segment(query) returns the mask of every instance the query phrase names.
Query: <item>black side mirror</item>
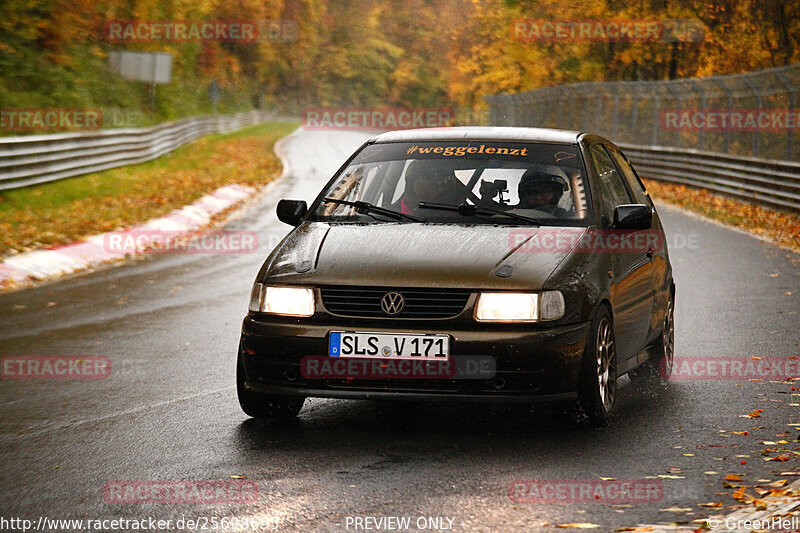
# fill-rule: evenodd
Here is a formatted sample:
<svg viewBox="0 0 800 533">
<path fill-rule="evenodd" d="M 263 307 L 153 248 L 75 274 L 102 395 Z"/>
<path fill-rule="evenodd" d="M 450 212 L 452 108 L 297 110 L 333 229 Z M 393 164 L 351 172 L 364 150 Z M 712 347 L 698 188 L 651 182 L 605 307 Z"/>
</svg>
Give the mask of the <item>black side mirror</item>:
<svg viewBox="0 0 800 533">
<path fill-rule="evenodd" d="M 307 211 L 307 203 L 303 200 L 295 200 L 281 199 L 277 205 L 277 216 L 279 220 L 293 226 L 298 226 L 301 222 Z"/>
<path fill-rule="evenodd" d="M 652 210 L 650 206 L 642 204 L 625 204 L 616 207 L 614 213 L 613 228 L 618 229 L 641 230 L 650 229 L 652 225 Z"/>
</svg>

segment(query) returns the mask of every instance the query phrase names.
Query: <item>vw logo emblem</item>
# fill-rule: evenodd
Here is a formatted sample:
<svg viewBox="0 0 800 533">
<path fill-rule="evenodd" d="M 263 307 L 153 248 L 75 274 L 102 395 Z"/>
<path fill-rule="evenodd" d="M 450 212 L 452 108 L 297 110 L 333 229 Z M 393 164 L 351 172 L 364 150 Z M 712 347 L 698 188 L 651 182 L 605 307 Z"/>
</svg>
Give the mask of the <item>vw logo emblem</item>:
<svg viewBox="0 0 800 533">
<path fill-rule="evenodd" d="M 389 292 L 384 295 L 381 301 L 381 310 L 388 315 L 396 315 L 401 312 L 404 306 L 404 298 L 399 292 Z"/>
</svg>

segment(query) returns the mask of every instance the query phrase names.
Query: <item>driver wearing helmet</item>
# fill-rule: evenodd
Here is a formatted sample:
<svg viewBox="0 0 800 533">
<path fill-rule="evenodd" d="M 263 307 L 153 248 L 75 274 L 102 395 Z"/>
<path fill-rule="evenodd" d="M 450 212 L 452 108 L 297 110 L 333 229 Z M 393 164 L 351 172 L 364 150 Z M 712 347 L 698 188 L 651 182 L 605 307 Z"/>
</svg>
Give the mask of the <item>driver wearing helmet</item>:
<svg viewBox="0 0 800 533">
<path fill-rule="evenodd" d="M 513 208 L 518 209 L 536 209 L 560 217 L 567 216 L 567 211 L 558 205 L 568 187 L 564 178 L 531 167 L 523 174 L 518 185 L 519 203 Z"/>
<path fill-rule="evenodd" d="M 416 160 L 411 162 L 406 171 L 405 180 L 405 190 L 403 196 L 392 206 L 395 210 L 399 210 L 403 213 L 411 213 L 416 211 L 419 202 L 447 202 L 453 193 L 452 189 L 455 178 L 452 167 L 436 160 Z"/>
</svg>

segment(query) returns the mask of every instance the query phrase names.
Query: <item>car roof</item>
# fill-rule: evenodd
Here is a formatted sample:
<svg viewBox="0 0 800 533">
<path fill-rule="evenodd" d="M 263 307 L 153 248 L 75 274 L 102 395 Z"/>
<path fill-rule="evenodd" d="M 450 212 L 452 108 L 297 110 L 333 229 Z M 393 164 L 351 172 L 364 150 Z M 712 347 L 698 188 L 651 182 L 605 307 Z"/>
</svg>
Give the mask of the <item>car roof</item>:
<svg viewBox="0 0 800 533">
<path fill-rule="evenodd" d="M 512 127 L 481 127 L 447 127 L 401 130 L 387 132 L 374 137 L 371 141 L 377 143 L 452 140 L 518 141 L 560 143 L 576 144 L 583 132 L 556 129 L 542 128 Z"/>
</svg>

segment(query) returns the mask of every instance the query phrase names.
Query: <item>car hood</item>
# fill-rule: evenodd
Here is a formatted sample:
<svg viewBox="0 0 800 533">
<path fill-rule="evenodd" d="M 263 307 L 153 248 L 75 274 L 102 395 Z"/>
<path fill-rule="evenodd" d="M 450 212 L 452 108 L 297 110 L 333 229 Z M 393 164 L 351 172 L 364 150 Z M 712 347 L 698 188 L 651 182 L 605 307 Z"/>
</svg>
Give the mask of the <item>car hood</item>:
<svg viewBox="0 0 800 533">
<path fill-rule="evenodd" d="M 305 223 L 293 231 L 271 254 L 259 275 L 259 280 L 282 283 L 306 283 L 314 285 L 346 285 L 517 289 L 540 290 L 546 280 L 570 250 L 532 251 L 525 246 L 528 241 L 540 237 L 542 233 L 566 229 L 549 227 L 532 227 L 444 225 L 405 223 L 387 223 L 363 225 L 345 224 Z M 569 228 L 573 232 L 586 232 L 585 228 Z"/>
</svg>

